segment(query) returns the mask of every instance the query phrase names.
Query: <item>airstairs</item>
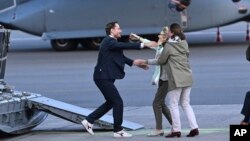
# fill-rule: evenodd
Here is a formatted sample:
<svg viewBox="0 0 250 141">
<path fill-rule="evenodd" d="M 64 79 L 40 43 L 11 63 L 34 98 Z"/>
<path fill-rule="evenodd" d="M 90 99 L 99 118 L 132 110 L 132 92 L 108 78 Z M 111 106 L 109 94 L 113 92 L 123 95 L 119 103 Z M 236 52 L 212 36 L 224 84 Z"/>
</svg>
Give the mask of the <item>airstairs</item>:
<svg viewBox="0 0 250 141">
<path fill-rule="evenodd" d="M 32 98 L 28 100 L 28 105 L 32 108 L 38 109 L 45 112 L 64 119 L 78 124 L 81 124 L 81 121 L 88 115 L 93 111 L 91 110 L 73 105 L 56 100 L 47 97 L 41 96 L 40 97 Z M 104 116 L 95 122 L 95 125 L 105 129 L 109 129 L 113 127 L 113 117 L 108 115 L 104 115 Z M 125 129 L 130 130 L 135 130 L 145 127 L 141 125 L 136 123 L 125 120 L 124 120 L 122 125 Z"/>
</svg>

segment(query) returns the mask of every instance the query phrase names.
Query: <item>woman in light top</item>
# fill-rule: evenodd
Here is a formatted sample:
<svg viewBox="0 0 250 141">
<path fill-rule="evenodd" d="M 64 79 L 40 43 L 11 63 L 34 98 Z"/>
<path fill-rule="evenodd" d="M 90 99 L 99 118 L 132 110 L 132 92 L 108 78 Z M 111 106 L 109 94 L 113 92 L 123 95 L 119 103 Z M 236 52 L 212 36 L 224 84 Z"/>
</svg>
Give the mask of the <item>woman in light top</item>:
<svg viewBox="0 0 250 141">
<path fill-rule="evenodd" d="M 164 131 L 162 127 L 162 114 L 164 115 L 170 124 L 172 124 L 172 121 L 169 109 L 168 108 L 165 103 L 165 99 L 167 94 L 168 86 L 168 78 L 166 74 L 166 70 L 159 65 L 157 65 L 156 64 L 155 69 L 152 79 L 152 84 L 158 86 L 158 88 L 153 101 L 153 107 L 155 118 L 156 125 L 156 129 L 151 133 L 150 133 L 147 135 L 151 137 L 156 136 L 162 136 L 164 135 Z M 155 57 L 156 60 L 160 56 L 165 44 L 168 39 L 167 35 L 168 31 L 168 27 L 164 27 L 162 31 L 159 33 L 158 38 L 159 38 L 157 42 L 159 46 L 151 48 L 152 50 L 153 48 L 156 52 Z M 143 38 L 137 35 L 132 33 L 131 35 L 132 37 L 130 38 L 140 40 L 140 42 L 145 43 L 151 42 L 150 40 L 146 39 Z"/>
</svg>

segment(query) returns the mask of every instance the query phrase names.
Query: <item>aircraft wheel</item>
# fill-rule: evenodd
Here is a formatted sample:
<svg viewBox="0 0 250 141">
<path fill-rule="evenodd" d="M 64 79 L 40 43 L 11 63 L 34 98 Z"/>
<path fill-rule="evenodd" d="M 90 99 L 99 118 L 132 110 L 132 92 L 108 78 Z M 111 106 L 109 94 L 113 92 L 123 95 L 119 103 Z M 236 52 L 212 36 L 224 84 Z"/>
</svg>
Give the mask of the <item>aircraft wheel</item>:
<svg viewBox="0 0 250 141">
<path fill-rule="evenodd" d="M 88 48 L 86 49 L 98 50 L 100 46 L 100 44 L 103 38 L 99 37 L 100 38 L 92 38 L 84 39 L 80 42 L 82 46 Z"/>
<path fill-rule="evenodd" d="M 76 49 L 78 45 L 78 41 L 77 40 L 69 39 L 59 39 L 55 40 L 51 40 L 51 44 L 54 50 L 55 49 L 57 51 L 71 51 Z"/>
</svg>

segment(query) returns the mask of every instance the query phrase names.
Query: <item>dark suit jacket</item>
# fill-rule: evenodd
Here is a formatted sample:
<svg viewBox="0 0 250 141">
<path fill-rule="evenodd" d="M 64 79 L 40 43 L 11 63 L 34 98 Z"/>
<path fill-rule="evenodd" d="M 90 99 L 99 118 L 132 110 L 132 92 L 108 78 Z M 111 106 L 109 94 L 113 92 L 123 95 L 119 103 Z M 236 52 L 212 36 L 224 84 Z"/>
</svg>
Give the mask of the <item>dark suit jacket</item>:
<svg viewBox="0 0 250 141">
<path fill-rule="evenodd" d="M 109 36 L 106 36 L 102 41 L 100 47 L 97 63 L 95 67 L 94 74 L 94 79 L 120 79 L 124 78 L 125 74 L 124 70 L 125 64 L 132 66 L 133 62 L 133 60 L 129 58 L 126 57 L 123 53 L 123 49 L 140 49 L 140 43 L 127 43 L 119 42 L 115 39 Z"/>
</svg>

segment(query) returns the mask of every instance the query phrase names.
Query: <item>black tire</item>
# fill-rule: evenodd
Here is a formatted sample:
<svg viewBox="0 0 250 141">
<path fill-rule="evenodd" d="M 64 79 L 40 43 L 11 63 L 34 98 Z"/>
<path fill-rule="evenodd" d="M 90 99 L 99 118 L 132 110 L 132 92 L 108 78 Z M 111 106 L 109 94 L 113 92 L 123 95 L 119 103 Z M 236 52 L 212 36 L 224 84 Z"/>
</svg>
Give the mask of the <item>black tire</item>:
<svg viewBox="0 0 250 141">
<path fill-rule="evenodd" d="M 52 48 L 56 50 L 57 51 L 69 51 L 76 50 L 77 47 L 79 42 L 77 40 L 71 39 L 58 39 L 54 40 L 51 40 L 51 42 Z"/>
<path fill-rule="evenodd" d="M 80 41 L 80 44 L 84 47 L 91 50 L 98 50 L 100 48 L 100 44 L 103 38 L 99 37 L 95 38 L 92 38 L 84 39 Z"/>
</svg>

